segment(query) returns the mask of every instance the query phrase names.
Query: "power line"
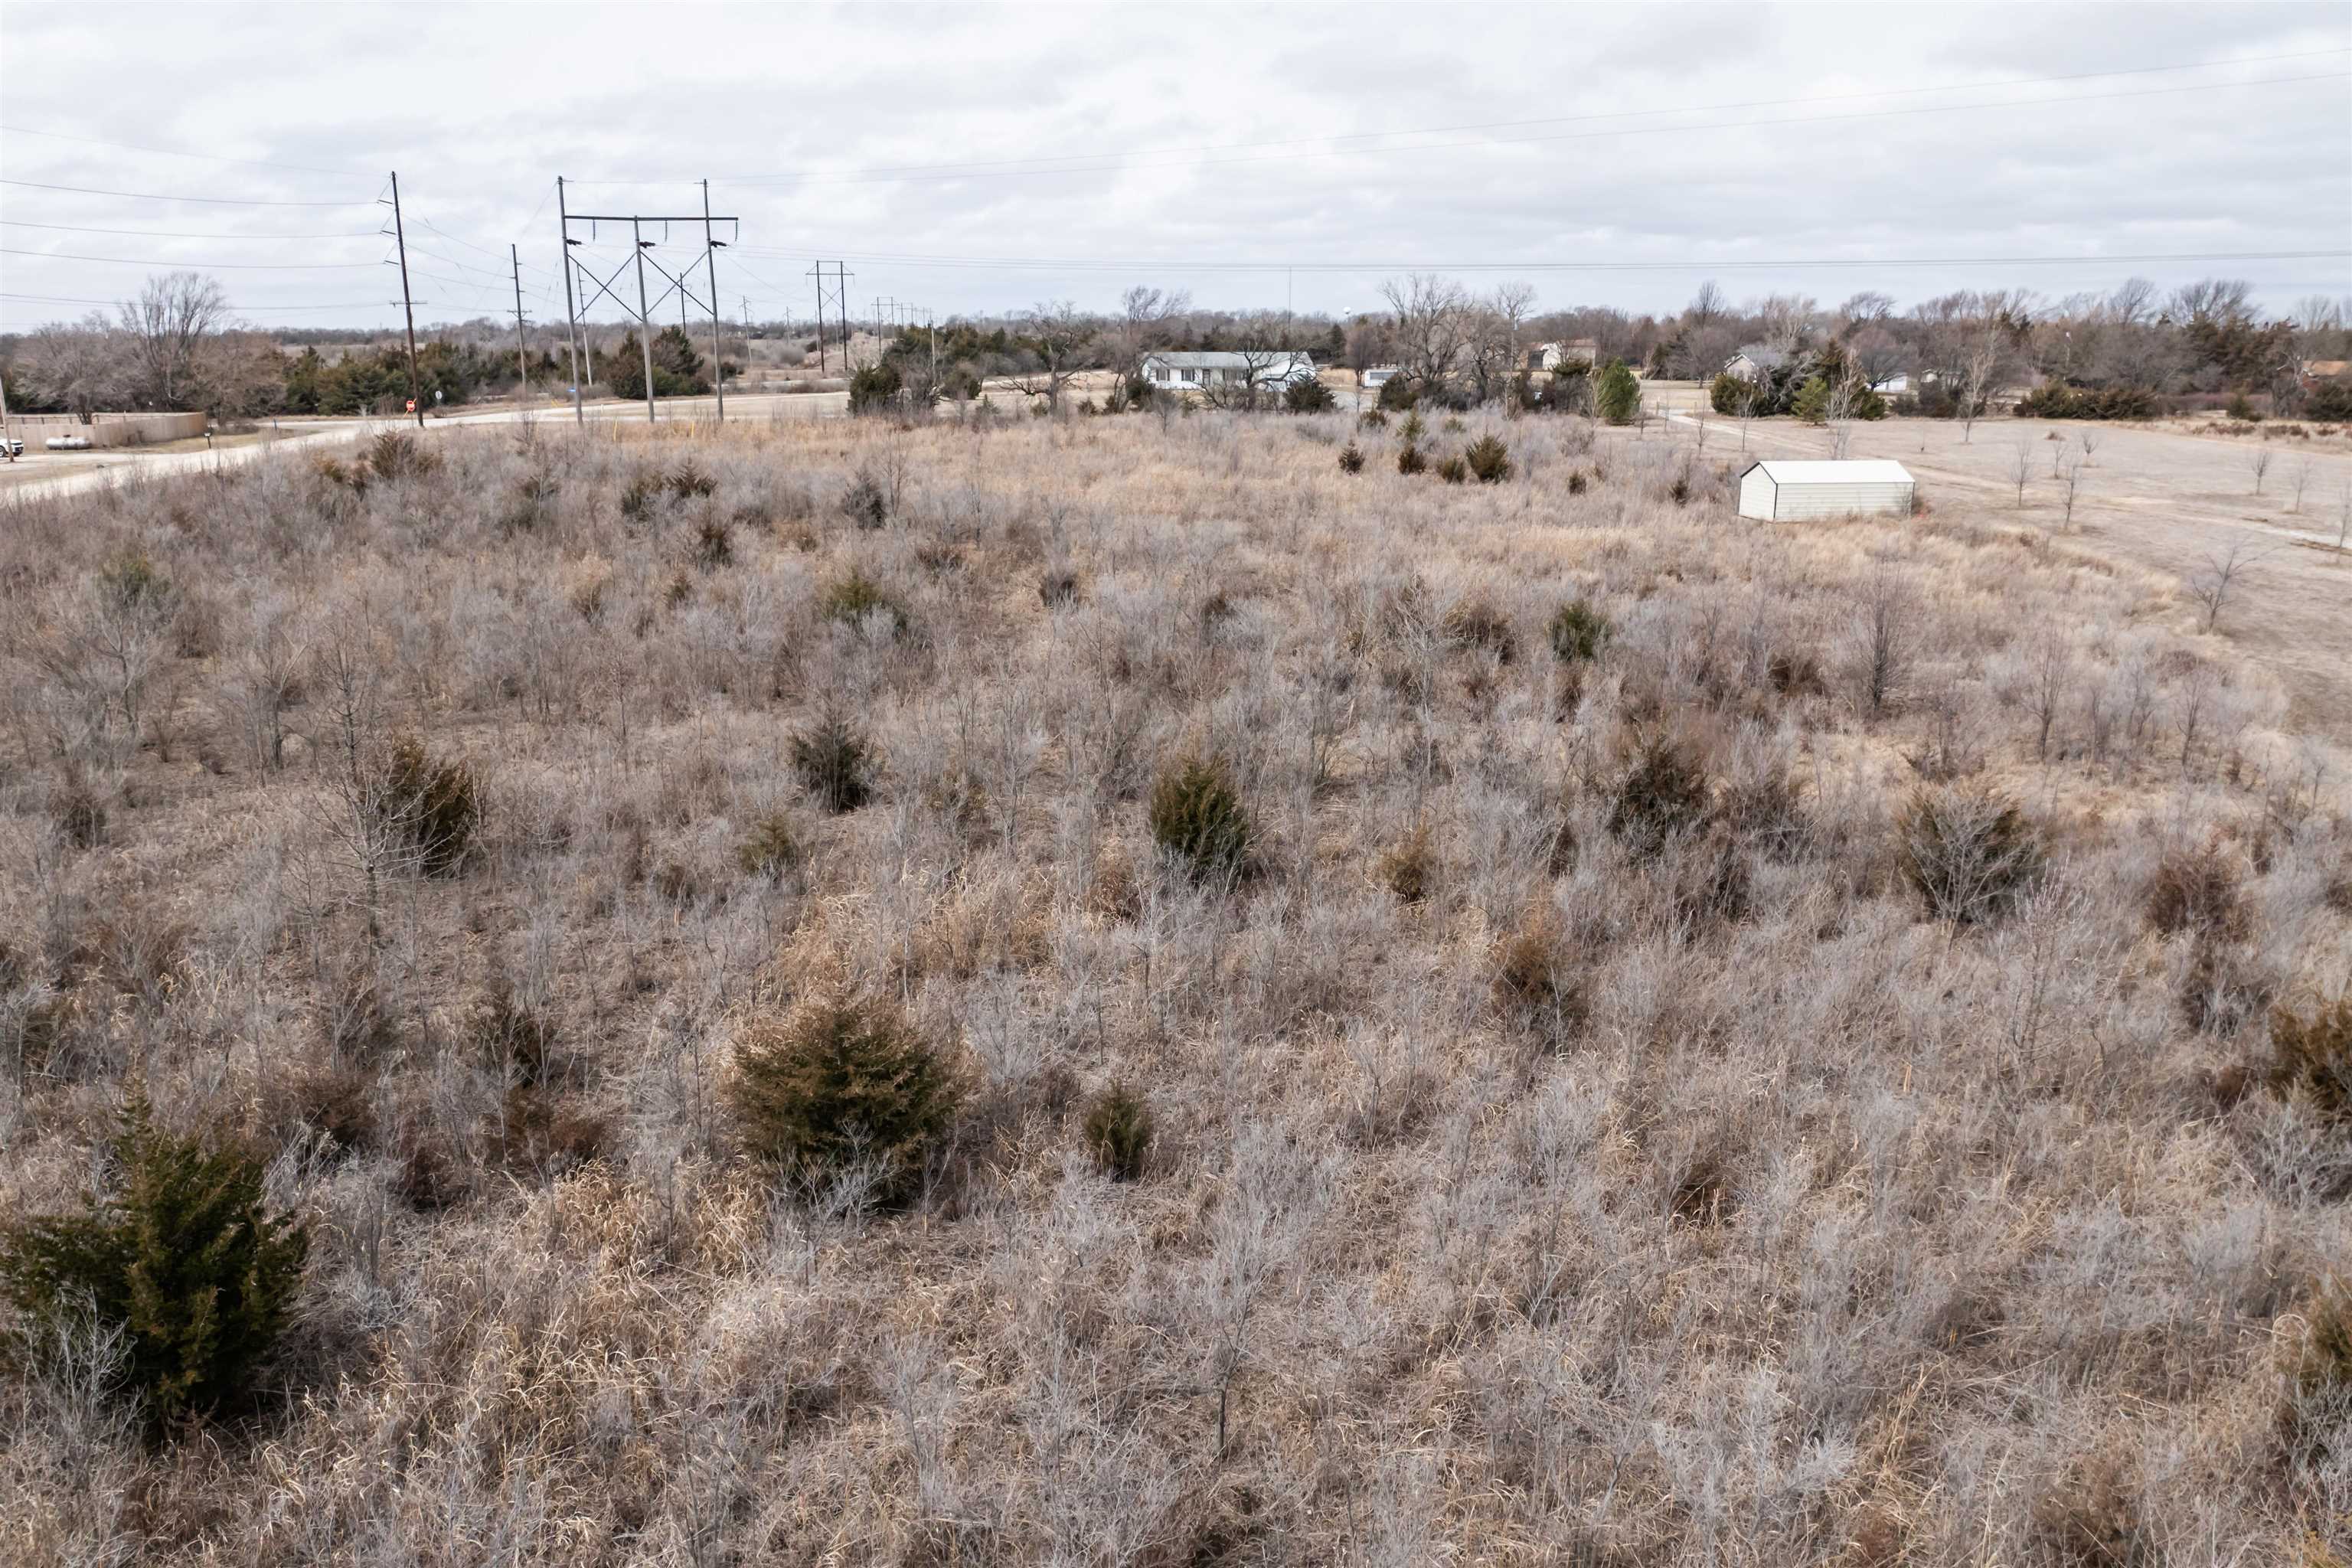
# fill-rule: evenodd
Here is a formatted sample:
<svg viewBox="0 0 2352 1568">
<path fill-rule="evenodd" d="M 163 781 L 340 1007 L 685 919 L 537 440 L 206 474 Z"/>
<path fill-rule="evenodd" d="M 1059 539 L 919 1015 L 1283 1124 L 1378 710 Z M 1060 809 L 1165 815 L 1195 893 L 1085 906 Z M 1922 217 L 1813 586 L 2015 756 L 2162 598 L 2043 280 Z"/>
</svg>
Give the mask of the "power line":
<svg viewBox="0 0 2352 1568">
<path fill-rule="evenodd" d="M 432 230 L 436 235 L 464 247 L 494 257 L 495 251 L 462 238 L 442 228 L 427 218 L 419 217 L 420 226 Z M 549 276 L 552 276 L 552 270 L 539 268 L 532 264 L 518 264 L 527 269 L 547 272 Z"/>
<path fill-rule="evenodd" d="M 339 177 L 372 177 L 369 172 L 325 168 L 186 152 L 183 150 L 157 148 L 4 124 L 0 124 L 0 132 L 160 155 L 166 155 L 203 161 L 331 175 Z"/>
<path fill-rule="evenodd" d="M 100 189 L 0 178 L 0 185 L 131 199 L 253 206 L 280 206 L 326 208 L 375 205 L 374 198 L 337 202 L 271 200 L 183 195 Z"/>
<path fill-rule="evenodd" d="M 247 312 L 296 312 L 337 310 L 371 309 L 388 302 L 378 300 L 347 300 L 299 306 L 226 304 L 224 309 Z M 121 300 L 53 296 L 0 291 L 0 299 L 31 302 L 78 304 L 106 306 L 124 303 Z"/>
<path fill-rule="evenodd" d="M 1275 272 L 1293 269 L 1326 273 L 1381 272 L 1517 273 L 1552 271 L 1616 271 L 1790 269 L 1836 268 L 1980 267 L 2328 259 L 2352 257 L 2352 249 L 2318 249 L 2299 251 L 2149 253 L 2058 256 L 1733 259 L 1715 258 L 1641 261 L 1430 262 L 1381 261 L 1238 261 L 1036 258 L 959 258 L 877 253 L 836 252 L 842 257 L 877 265 L 998 270 L 1017 270 Z M 789 252 L 761 250 L 748 252 L 762 258 L 784 258 Z"/>
<path fill-rule="evenodd" d="M 183 268 L 265 270 L 308 270 L 372 268 L 381 262 L 282 264 L 264 264 L 193 261 L 173 259 L 133 258 L 47 252 L 12 247 L 0 247 L 0 254 L 54 259 L 70 259 L 79 261 Z"/>
<path fill-rule="evenodd" d="M 112 228 L 44 223 L 15 219 L 0 219 L 0 226 L 78 233 L 159 237 L 216 239 L 236 241 L 309 241 L 376 237 L 382 230 L 354 231 L 333 234 L 300 235 L 264 235 Z"/>
</svg>

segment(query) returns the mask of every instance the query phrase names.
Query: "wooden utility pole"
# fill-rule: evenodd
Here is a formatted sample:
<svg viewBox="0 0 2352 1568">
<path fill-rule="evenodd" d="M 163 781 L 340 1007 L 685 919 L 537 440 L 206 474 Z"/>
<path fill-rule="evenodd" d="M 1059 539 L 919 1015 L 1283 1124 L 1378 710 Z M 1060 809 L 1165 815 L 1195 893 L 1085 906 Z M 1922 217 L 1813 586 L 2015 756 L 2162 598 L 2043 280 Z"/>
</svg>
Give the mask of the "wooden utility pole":
<svg viewBox="0 0 2352 1568">
<path fill-rule="evenodd" d="M 644 251 L 651 242 L 642 239 L 640 219 L 632 217 L 632 228 L 637 284 L 640 296 L 640 306 L 638 313 L 640 343 L 645 378 L 645 392 L 649 422 L 656 420 L 653 363 L 650 352 L 651 328 L 644 270 Z"/>
<path fill-rule="evenodd" d="M 530 391 L 525 331 L 525 320 L 520 284 L 519 249 L 510 242 L 510 265 L 514 284 L 518 349 L 519 384 L 519 400 L 528 400 Z"/>
<path fill-rule="evenodd" d="M 823 264 L 820 259 L 812 268 L 812 275 L 815 281 L 817 297 L 817 331 L 821 377 L 827 373 L 828 367 L 824 337 L 824 289 L 822 273 Z"/>
<path fill-rule="evenodd" d="M 570 249 L 576 242 L 570 237 L 562 180 L 560 175 L 556 182 L 562 247 L 561 254 L 566 299 L 568 332 L 572 362 L 572 389 L 576 422 L 584 427 L 583 387 L 585 379 L 580 343 L 580 334 L 572 282 L 572 265 Z"/>
<path fill-rule="evenodd" d="M 404 228 L 402 217 L 396 171 L 390 177 L 391 195 L 395 216 L 395 236 L 404 297 L 408 359 L 409 402 L 419 429 L 424 428 L 425 419 L 419 386 L 412 300 L 404 248 Z"/>
<path fill-rule="evenodd" d="M 715 269 L 715 251 L 719 244 L 711 234 L 708 179 L 701 181 L 703 200 L 707 268 L 713 320 L 712 330 L 712 364 L 717 421 L 724 423 L 724 405 L 721 315 Z"/>
</svg>

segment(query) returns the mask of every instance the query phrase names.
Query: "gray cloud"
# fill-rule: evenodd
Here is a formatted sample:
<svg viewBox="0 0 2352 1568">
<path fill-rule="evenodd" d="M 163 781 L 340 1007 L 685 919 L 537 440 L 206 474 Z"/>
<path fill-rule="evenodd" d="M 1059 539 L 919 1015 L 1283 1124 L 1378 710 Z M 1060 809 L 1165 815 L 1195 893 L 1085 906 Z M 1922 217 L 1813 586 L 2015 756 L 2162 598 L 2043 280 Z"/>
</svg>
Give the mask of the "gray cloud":
<svg viewBox="0 0 2352 1568">
<path fill-rule="evenodd" d="M 1791 288 L 1832 300 L 1868 286 L 1910 300 L 1961 285 L 2022 285 L 2050 293 L 2220 272 L 2252 279 L 2268 303 L 2352 288 L 2343 259 L 2181 264 L 2097 260 L 2140 252 L 2313 250 L 2352 247 L 2352 54 L 2022 87 L 1983 84 L 2352 47 L 2352 6 L 2318 5 L 761 7 L 40 5 L 9 3 L 0 85 L 11 127 L 352 174 L 301 173 L 5 133 L 6 178 L 113 190 L 355 203 L 347 208 L 207 206 L 0 186 L 8 247 L 212 267 L 260 321 L 388 323 L 398 291 L 373 237 L 383 169 L 400 168 L 427 320 L 462 319 L 506 308 L 505 247 L 520 245 L 533 313 L 560 313 L 551 178 L 563 173 L 597 210 L 687 210 L 709 175 L 715 205 L 745 217 L 744 245 L 721 261 L 722 293 L 764 314 L 807 309 L 809 258 L 850 256 L 856 309 L 884 294 L 948 310 L 998 310 L 1055 297 L 1105 306 L 1130 281 L 1188 287 L 1204 305 L 1365 309 L 1391 266 L 1486 263 L 1520 268 L 1546 303 L 1673 309 L 1709 275 L 1735 297 Z M 135 289 L 146 267 L 6 255 L 0 321 L 19 328 Z M 2080 255 L 2065 266 L 1844 268 L 1835 260 Z M 27 223 L 247 237 L 231 239 L 81 233 Z M 1362 140 L 1368 133 L 1541 119 L 1555 122 Z M 2330 73 L 2336 79 L 2178 92 L 2182 86 Z M 316 273 L 226 268 L 237 261 L 347 263 Z M 1655 271 L 1572 272 L 1547 263 L 1652 262 Z"/>
</svg>

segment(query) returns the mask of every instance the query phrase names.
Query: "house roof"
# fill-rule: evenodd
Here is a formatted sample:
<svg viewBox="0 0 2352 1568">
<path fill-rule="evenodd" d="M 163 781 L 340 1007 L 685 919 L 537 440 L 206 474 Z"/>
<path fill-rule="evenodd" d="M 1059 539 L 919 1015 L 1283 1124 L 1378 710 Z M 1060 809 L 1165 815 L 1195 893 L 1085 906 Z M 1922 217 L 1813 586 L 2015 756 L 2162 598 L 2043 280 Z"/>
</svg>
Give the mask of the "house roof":
<svg viewBox="0 0 2352 1568">
<path fill-rule="evenodd" d="M 1789 361 L 1790 356 L 1782 351 L 1759 344 L 1754 344 L 1741 348 L 1732 358 L 1736 360 L 1744 358 L 1759 368 L 1768 370 L 1779 368 Z"/>
<path fill-rule="evenodd" d="M 2323 378 L 2343 375 L 2351 363 L 2342 360 L 2314 360 L 2305 362 L 2303 367 L 2304 374 L 2310 376 Z"/>
<path fill-rule="evenodd" d="M 1202 369 L 1263 370 L 1299 363 L 1312 363 L 1311 356 L 1305 353 L 1264 350 L 1247 352 L 1156 352 L 1144 356 L 1178 369 Z"/>
<path fill-rule="evenodd" d="M 1741 470 L 1741 478 L 1760 467 L 1776 484 L 1892 483 L 1914 484 L 1914 478 L 1900 462 L 1884 459 L 1814 460 L 1775 460 L 1759 459 Z"/>
</svg>

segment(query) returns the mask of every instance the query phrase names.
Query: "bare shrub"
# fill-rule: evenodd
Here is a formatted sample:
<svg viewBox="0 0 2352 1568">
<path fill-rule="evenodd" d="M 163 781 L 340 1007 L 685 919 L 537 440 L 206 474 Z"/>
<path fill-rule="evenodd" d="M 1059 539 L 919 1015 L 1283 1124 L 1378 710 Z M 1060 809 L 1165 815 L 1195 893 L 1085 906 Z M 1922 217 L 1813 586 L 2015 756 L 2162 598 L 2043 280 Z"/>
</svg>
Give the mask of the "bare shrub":
<svg viewBox="0 0 2352 1568">
<path fill-rule="evenodd" d="M 2352 992 L 2315 1005 L 2308 1016 L 2283 1006 L 2273 1010 L 2270 1019 L 2273 1058 L 2266 1081 L 2279 1096 L 2304 1099 L 2326 1120 L 2339 1126 L 2352 1127 Z"/>
<path fill-rule="evenodd" d="M 1653 855 L 1701 823 L 1709 807 L 1709 787 L 1705 769 L 1690 745 L 1675 736 L 1655 735 L 1643 742 L 1616 789 L 1608 820 L 1609 830 L 1639 855 Z"/>
<path fill-rule="evenodd" d="M 2150 927 L 2167 935 L 2188 931 L 2231 942 L 2244 940 L 2252 921 L 2237 864 L 2215 844 L 2195 849 L 2176 849 L 2163 857 L 2143 896 L 2146 917 Z"/>
<path fill-rule="evenodd" d="M 1936 917 L 1964 925 L 1991 921 L 2011 908 L 2041 874 L 2045 859 L 2036 836 L 2017 805 L 1999 792 L 1982 785 L 1922 786 L 1912 794 L 1898 819 L 1896 851 L 1903 876 Z"/>
<path fill-rule="evenodd" d="M 1517 638 L 1508 617 L 1485 598 L 1471 598 L 1455 604 L 1445 614 L 1442 625 L 1446 636 L 1459 647 L 1486 653 L 1501 663 L 1509 663 L 1517 654 Z"/>
<path fill-rule="evenodd" d="M 1437 866 L 1434 836 L 1428 821 L 1418 822 L 1402 838 L 1381 853 L 1374 872 L 1381 882 L 1402 903 L 1418 904 L 1430 895 Z"/>
</svg>

